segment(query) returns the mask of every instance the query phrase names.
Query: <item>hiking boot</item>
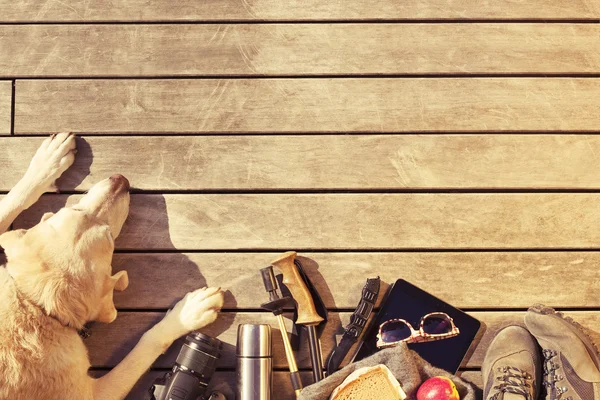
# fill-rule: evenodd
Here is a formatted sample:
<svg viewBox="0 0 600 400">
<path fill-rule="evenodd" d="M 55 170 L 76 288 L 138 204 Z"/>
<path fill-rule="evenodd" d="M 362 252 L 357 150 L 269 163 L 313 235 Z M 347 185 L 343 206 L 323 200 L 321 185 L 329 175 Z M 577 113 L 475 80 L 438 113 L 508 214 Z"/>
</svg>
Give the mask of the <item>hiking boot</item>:
<svg viewBox="0 0 600 400">
<path fill-rule="evenodd" d="M 546 392 L 546 400 L 600 400 L 600 356 L 590 337 L 586 334 L 583 327 L 572 320 L 551 308 L 540 305 L 535 305 L 528 310 L 525 317 L 525 324 L 529 330 L 535 337 L 542 348 L 544 359 L 544 384 Z"/>
<path fill-rule="evenodd" d="M 541 372 L 541 360 L 538 346 L 533 336 L 525 328 L 518 326 L 509 326 L 498 332 L 488 349 L 482 367 L 482 374 L 484 378 L 484 400 L 536 400 L 539 391 Z"/>
</svg>

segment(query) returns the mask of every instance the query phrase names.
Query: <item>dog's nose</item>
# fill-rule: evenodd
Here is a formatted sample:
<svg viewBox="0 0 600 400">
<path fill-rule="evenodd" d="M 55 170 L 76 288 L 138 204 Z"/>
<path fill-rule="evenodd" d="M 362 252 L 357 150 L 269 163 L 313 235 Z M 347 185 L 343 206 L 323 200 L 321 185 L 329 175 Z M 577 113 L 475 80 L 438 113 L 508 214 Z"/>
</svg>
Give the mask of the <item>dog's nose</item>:
<svg viewBox="0 0 600 400">
<path fill-rule="evenodd" d="M 130 184 L 127 178 L 120 174 L 114 174 L 109 178 L 111 182 L 119 187 L 123 187 L 124 190 L 128 191 L 130 188 Z"/>
</svg>

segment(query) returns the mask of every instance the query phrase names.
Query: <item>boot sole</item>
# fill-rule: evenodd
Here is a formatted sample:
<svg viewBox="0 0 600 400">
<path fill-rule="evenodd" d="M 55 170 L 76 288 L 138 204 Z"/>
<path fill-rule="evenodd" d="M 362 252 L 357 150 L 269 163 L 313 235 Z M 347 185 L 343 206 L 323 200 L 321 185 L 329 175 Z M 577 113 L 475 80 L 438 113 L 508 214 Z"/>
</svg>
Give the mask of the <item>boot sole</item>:
<svg viewBox="0 0 600 400">
<path fill-rule="evenodd" d="M 561 312 L 557 311 L 550 307 L 548 307 L 538 304 L 537 304 L 529 308 L 530 311 L 543 315 L 550 315 L 558 318 L 567 323 L 572 332 L 576 334 L 579 339 L 583 342 L 589 354 L 597 369 L 600 370 L 600 352 L 589 335 L 585 331 L 585 327 L 573 320 L 573 318 L 566 316 Z"/>
</svg>

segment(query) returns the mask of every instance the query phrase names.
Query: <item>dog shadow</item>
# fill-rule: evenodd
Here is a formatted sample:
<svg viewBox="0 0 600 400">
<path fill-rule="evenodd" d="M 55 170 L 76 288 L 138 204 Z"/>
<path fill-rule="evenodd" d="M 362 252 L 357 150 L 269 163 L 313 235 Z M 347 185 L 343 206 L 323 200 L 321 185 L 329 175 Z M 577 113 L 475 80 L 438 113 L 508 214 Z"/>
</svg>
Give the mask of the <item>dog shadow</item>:
<svg viewBox="0 0 600 400">
<path fill-rule="evenodd" d="M 57 187 L 62 191 L 72 191 L 80 189 L 80 186 L 91 173 L 90 167 L 92 166 L 94 156 L 93 151 L 89 143 L 82 137 L 79 136 L 74 139 L 76 140 L 77 152 L 74 163 L 57 181 Z"/>
<path fill-rule="evenodd" d="M 163 318 L 168 310 L 172 308 L 186 293 L 210 285 L 200 271 L 200 267 L 184 253 L 176 252 L 176 248 L 170 237 L 169 220 L 165 198 L 161 195 L 138 194 L 132 197 L 129 216 L 116 243 L 117 248 L 125 248 L 115 252 L 113 259 L 113 273 L 122 270 L 127 270 L 129 278 L 129 287 L 123 291 L 114 293 L 114 303 L 120 314 L 112 324 L 93 324 L 93 335 L 86 341 L 93 366 L 100 367 L 113 367 L 132 350 L 143 334 Z M 222 313 L 214 323 L 200 330 L 204 334 L 221 339 L 223 344 L 222 355 L 217 367 L 231 367 L 235 361 L 235 347 L 231 335 L 231 328 L 235 319 L 233 313 Z M 162 355 L 154 362 L 153 368 L 165 369 L 173 366 L 185 337 L 178 340 Z M 224 292 L 225 302 L 224 308 L 235 309 L 238 304 L 230 290 Z M 220 338 L 227 332 L 226 338 Z"/>
</svg>

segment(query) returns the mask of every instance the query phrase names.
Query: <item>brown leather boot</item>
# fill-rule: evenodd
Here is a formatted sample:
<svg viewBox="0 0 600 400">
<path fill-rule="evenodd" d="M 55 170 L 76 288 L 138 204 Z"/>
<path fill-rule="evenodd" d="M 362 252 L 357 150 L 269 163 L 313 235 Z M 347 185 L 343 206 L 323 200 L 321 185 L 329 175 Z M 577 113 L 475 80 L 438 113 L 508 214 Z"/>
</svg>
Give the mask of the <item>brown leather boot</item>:
<svg viewBox="0 0 600 400">
<path fill-rule="evenodd" d="M 544 384 L 546 391 L 546 400 L 600 400 L 600 356 L 594 344 L 582 327 L 570 318 L 564 316 L 553 309 L 542 305 L 535 305 L 528 310 L 525 317 L 525 324 L 530 332 L 534 335 L 543 350 L 544 362 Z"/>
<path fill-rule="evenodd" d="M 488 349 L 482 367 L 482 372 L 484 380 L 484 400 L 535 400 L 539 392 L 539 386 L 541 374 L 541 360 L 538 346 L 533 336 L 525 328 L 518 326 L 510 326 L 498 332 Z"/>
</svg>

